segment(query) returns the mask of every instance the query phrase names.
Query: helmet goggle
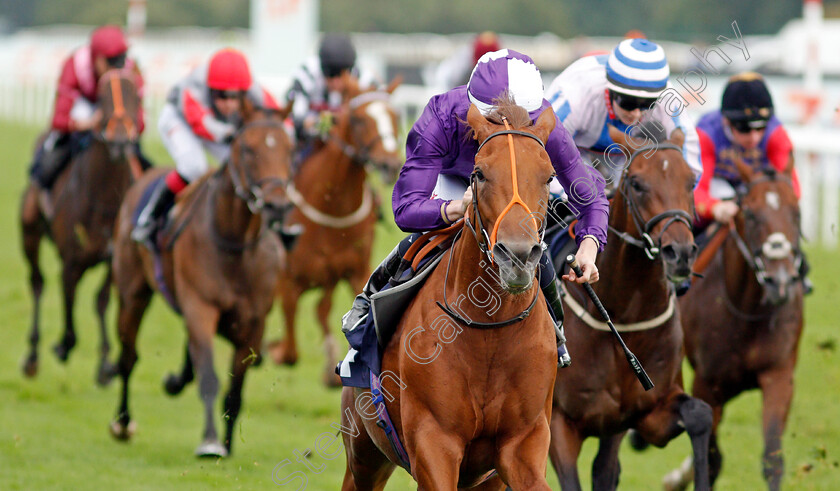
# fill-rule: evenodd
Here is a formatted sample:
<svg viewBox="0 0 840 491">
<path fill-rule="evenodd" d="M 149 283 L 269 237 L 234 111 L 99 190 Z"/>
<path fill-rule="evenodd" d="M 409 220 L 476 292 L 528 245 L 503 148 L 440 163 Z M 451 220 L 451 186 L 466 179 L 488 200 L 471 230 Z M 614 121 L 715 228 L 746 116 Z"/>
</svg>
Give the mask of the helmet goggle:
<svg viewBox="0 0 840 491">
<path fill-rule="evenodd" d="M 108 66 L 114 68 L 118 69 L 122 69 L 125 65 L 126 59 L 126 52 L 110 57 L 106 58 Z"/>
<path fill-rule="evenodd" d="M 637 109 L 641 111 L 646 111 L 652 108 L 652 107 L 656 102 L 658 98 L 645 98 L 623 94 L 618 93 L 614 91 L 611 91 L 613 101 L 622 109 L 626 111 L 633 111 Z"/>
<path fill-rule="evenodd" d="M 211 95 L 213 99 L 221 99 L 225 100 L 230 99 L 237 99 L 242 95 L 243 91 L 233 90 L 227 90 L 211 89 Z"/>
</svg>

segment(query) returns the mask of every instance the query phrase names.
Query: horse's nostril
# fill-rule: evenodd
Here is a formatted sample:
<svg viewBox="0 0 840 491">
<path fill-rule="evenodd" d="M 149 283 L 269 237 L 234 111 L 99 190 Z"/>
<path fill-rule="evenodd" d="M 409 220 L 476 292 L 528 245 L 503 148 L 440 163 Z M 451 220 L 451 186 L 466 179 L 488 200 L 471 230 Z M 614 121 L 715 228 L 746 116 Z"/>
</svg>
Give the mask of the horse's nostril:
<svg viewBox="0 0 840 491">
<path fill-rule="evenodd" d="M 666 262 L 674 262 L 678 260 L 678 255 L 674 246 L 669 244 L 661 248 L 661 254 L 663 258 Z"/>
</svg>

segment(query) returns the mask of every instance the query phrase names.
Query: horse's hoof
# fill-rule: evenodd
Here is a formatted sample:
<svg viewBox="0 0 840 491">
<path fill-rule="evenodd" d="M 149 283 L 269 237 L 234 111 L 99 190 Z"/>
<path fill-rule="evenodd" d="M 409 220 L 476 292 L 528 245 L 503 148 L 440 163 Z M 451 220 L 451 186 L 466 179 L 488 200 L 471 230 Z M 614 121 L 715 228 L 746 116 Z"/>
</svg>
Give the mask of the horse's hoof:
<svg viewBox="0 0 840 491">
<path fill-rule="evenodd" d="M 277 340 L 269 343 L 266 348 L 270 357 L 276 365 L 282 364 L 292 366 L 296 364 L 298 357 L 297 350 L 288 348 L 285 340 Z"/>
<path fill-rule="evenodd" d="M 113 421 L 109 426 L 110 433 L 117 441 L 128 441 L 136 432 L 137 427 L 136 422 L 132 420 L 126 426 L 118 421 Z"/>
<path fill-rule="evenodd" d="M 75 343 L 66 346 L 64 342 L 60 342 L 53 346 L 53 350 L 60 362 L 65 363 L 68 361 L 69 353 Z"/>
<path fill-rule="evenodd" d="M 97 374 L 96 379 L 97 384 L 101 387 L 107 387 L 113 379 L 117 373 L 117 369 L 115 365 L 105 360 L 103 360 L 100 364 Z"/>
<path fill-rule="evenodd" d="M 228 456 L 228 450 L 216 440 L 207 440 L 197 447 L 194 454 L 199 457 L 204 457 L 223 458 Z"/>
<path fill-rule="evenodd" d="M 326 387 L 331 388 L 341 388 L 342 386 L 341 378 L 333 370 L 329 370 L 324 373 L 323 381 Z"/>
<path fill-rule="evenodd" d="M 170 373 L 164 378 L 163 385 L 164 389 L 167 394 L 174 396 L 180 394 L 184 388 L 184 384 L 180 382 L 179 377 L 172 373 Z"/>
<path fill-rule="evenodd" d="M 32 378 L 36 376 L 38 372 L 39 365 L 37 357 L 28 357 L 24 363 L 22 369 L 24 376 L 28 378 Z"/>
</svg>

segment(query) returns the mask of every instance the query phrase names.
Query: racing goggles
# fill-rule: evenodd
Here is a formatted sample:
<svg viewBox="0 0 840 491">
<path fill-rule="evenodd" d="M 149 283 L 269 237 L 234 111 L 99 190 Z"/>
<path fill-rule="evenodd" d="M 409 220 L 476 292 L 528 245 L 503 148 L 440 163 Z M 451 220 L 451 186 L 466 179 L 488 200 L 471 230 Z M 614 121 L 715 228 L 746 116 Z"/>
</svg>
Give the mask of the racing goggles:
<svg viewBox="0 0 840 491">
<path fill-rule="evenodd" d="M 657 98 L 645 98 L 639 97 L 616 93 L 614 91 L 613 96 L 614 102 L 622 109 L 629 112 L 638 109 L 641 111 L 646 111 L 652 108 L 653 104 L 657 102 Z"/>
</svg>

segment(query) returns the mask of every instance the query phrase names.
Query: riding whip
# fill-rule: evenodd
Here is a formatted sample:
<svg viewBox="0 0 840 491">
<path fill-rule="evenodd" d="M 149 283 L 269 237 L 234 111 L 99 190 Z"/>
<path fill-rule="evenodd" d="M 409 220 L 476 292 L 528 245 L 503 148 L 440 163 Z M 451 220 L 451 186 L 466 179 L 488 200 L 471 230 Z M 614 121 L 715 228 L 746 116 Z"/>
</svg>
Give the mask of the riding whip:
<svg viewBox="0 0 840 491">
<path fill-rule="evenodd" d="M 583 283 L 583 287 L 591 299 L 606 322 L 622 348 L 629 363 L 643 387 L 647 391 L 653 388 L 654 384 L 635 355 L 628 348 L 617 330 L 610 319 L 606 310 L 589 283 Z M 574 255 L 570 254 L 566 257 L 566 261 L 578 277 L 582 277 L 583 273 Z"/>
</svg>

